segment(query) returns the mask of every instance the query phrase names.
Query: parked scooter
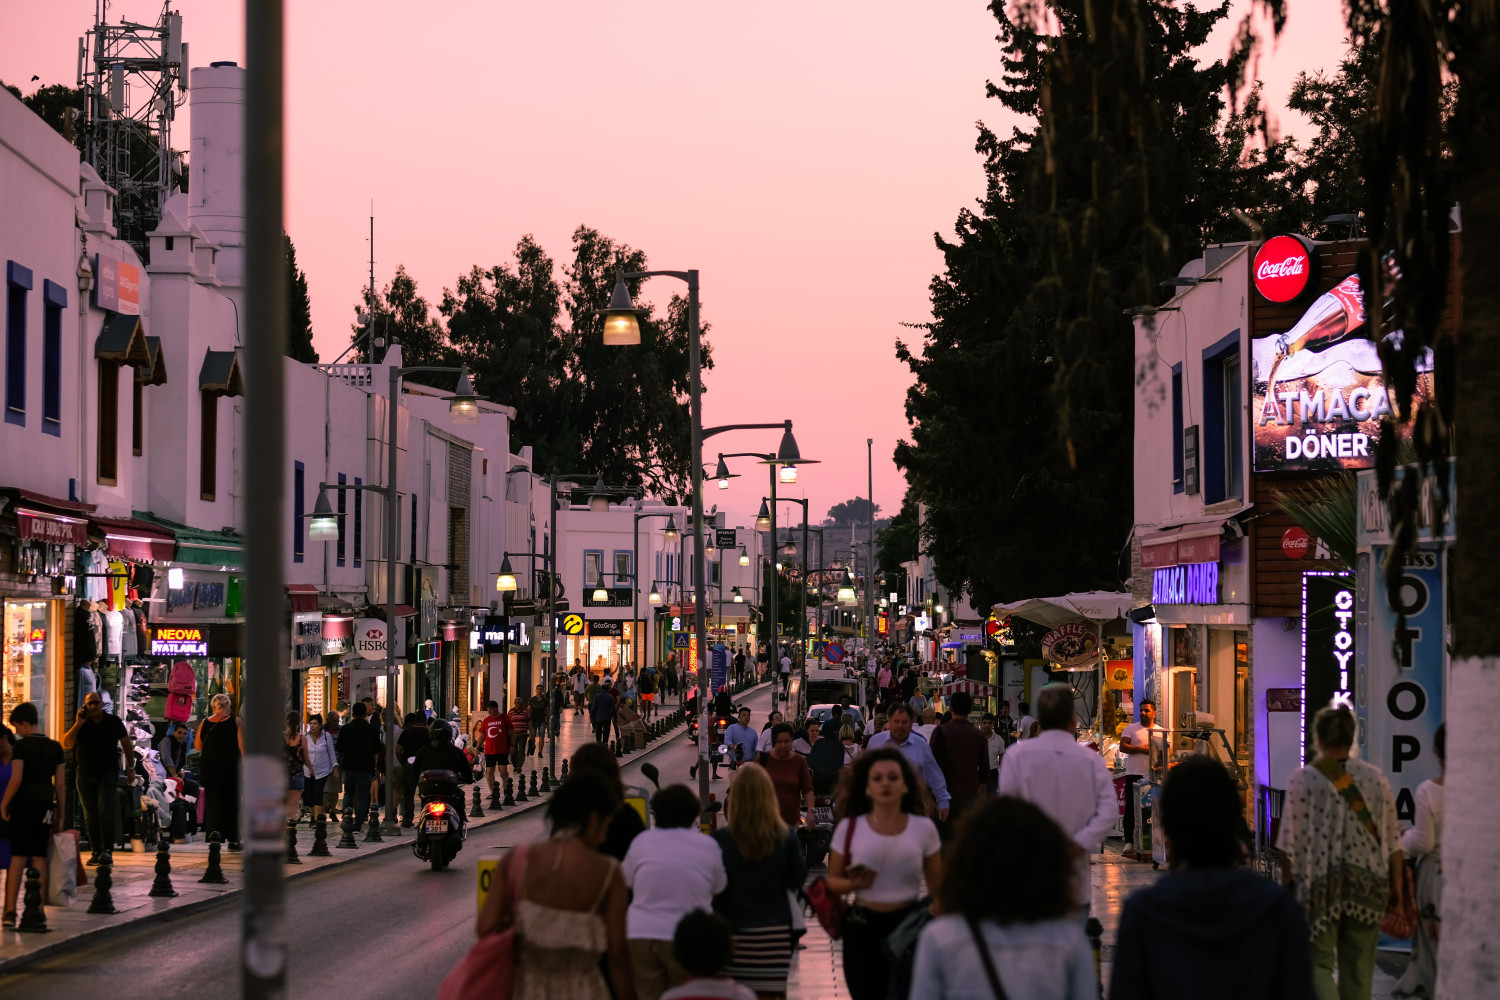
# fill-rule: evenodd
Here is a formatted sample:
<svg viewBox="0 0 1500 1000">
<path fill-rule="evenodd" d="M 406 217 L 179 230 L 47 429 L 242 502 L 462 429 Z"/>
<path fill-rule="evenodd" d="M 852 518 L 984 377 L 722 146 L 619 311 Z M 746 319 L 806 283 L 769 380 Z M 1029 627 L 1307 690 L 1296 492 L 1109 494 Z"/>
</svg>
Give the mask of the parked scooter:
<svg viewBox="0 0 1500 1000">
<path fill-rule="evenodd" d="M 420 801 L 413 852 L 419 859 L 430 862 L 433 871 L 440 871 L 450 863 L 462 847 L 466 836 L 467 828 L 458 776 L 450 770 L 426 770 L 421 773 L 418 785 Z"/>
</svg>

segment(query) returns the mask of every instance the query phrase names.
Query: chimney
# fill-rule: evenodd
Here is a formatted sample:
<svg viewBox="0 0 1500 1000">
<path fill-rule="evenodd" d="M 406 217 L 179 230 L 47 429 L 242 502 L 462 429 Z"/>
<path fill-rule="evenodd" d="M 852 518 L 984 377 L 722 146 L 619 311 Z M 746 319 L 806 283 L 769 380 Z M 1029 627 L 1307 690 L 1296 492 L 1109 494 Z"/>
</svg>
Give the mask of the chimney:
<svg viewBox="0 0 1500 1000">
<path fill-rule="evenodd" d="M 245 71 L 232 62 L 215 62 L 208 67 L 192 68 L 190 89 L 191 135 L 188 223 L 196 225 L 209 242 L 217 246 L 217 278 L 223 289 L 243 309 L 245 233 L 244 184 Z"/>
</svg>

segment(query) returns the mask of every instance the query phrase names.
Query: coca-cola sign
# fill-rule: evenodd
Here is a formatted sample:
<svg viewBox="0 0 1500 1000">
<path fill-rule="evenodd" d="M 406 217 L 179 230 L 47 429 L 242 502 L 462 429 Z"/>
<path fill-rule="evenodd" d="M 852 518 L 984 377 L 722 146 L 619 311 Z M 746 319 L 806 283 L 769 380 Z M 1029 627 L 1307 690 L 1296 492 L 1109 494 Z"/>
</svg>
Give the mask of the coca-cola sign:
<svg viewBox="0 0 1500 1000">
<path fill-rule="evenodd" d="M 1253 276 L 1256 289 L 1267 300 L 1277 303 L 1294 302 L 1315 285 L 1317 258 L 1315 249 L 1311 243 L 1299 236 L 1289 235 L 1278 235 L 1267 240 L 1258 251 L 1253 261 Z"/>
<path fill-rule="evenodd" d="M 1305 530 L 1299 527 L 1293 526 L 1285 531 L 1281 538 L 1281 548 L 1284 556 L 1289 559 L 1299 560 L 1305 558 L 1309 553 L 1311 546 L 1311 538 Z"/>
</svg>

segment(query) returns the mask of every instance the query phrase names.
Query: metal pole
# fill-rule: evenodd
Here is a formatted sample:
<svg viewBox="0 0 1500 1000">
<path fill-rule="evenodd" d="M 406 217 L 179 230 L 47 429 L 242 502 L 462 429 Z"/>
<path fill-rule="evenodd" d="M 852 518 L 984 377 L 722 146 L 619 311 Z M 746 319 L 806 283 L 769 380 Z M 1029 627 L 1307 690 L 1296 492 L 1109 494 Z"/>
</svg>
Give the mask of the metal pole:
<svg viewBox="0 0 1500 1000">
<path fill-rule="evenodd" d="M 822 582 L 823 569 L 826 564 L 824 560 L 824 531 L 818 531 L 819 543 L 817 603 L 817 632 L 816 639 L 823 640 L 822 603 L 823 605 Z M 826 644 L 821 649 L 819 655 L 819 667 L 823 668 L 824 653 L 826 649 Z"/>
<path fill-rule="evenodd" d="M 401 369 L 391 366 L 389 374 L 387 462 L 385 504 L 387 569 L 386 592 L 387 615 L 386 670 L 387 681 L 385 722 L 386 766 L 386 808 L 383 826 L 388 835 L 400 835 L 395 819 L 394 782 L 396 756 L 395 749 L 394 720 L 396 661 L 395 628 L 396 578 L 398 570 L 398 547 L 399 493 L 397 485 L 398 467 L 397 447 L 399 426 L 397 407 L 400 389 Z"/>
<path fill-rule="evenodd" d="M 806 628 L 807 594 L 806 586 L 809 579 L 808 569 L 809 563 L 809 543 L 808 539 L 809 501 L 804 498 L 801 502 L 803 509 L 803 534 L 801 555 L 804 572 L 803 586 L 801 588 L 801 614 L 799 622 L 799 629 L 802 633 L 798 638 L 801 667 L 802 690 L 806 690 L 807 664 Z"/>
<path fill-rule="evenodd" d="M 632 579 L 632 658 L 639 660 L 637 664 L 637 683 L 639 683 L 639 670 L 643 669 L 644 662 L 647 658 L 645 654 L 646 639 L 640 626 L 638 609 L 640 572 L 638 568 L 639 558 L 639 525 L 642 515 L 636 514 L 633 518 Z M 641 654 L 637 657 L 635 653 L 636 641 L 640 642 Z"/>
<path fill-rule="evenodd" d="M 544 656 L 542 664 L 543 672 L 547 679 L 544 683 L 550 685 L 543 690 L 550 691 L 551 675 L 555 670 L 556 659 L 561 637 L 557 622 L 556 607 L 557 578 L 560 573 L 558 551 L 556 490 L 558 477 L 555 472 L 549 479 L 549 507 L 550 523 L 548 540 L 549 550 L 546 554 L 550 557 L 549 565 L 548 626 L 551 637 L 550 660 Z M 557 776 L 556 739 L 549 740 L 550 774 Z M 533 562 L 532 571 L 535 580 L 535 567 Z M 552 670 L 547 669 L 550 662 Z"/>
<path fill-rule="evenodd" d="M 242 685 L 245 715 L 241 830 L 230 834 L 244 841 L 245 894 L 241 920 L 241 996 L 248 1000 L 280 1000 L 286 993 L 287 959 L 283 871 L 285 847 L 285 773 L 281 731 L 288 698 L 286 659 L 288 647 L 285 601 L 286 452 L 283 357 L 287 340 L 285 269 L 283 256 L 284 14 L 282 0 L 246 0 L 246 81 L 245 155 L 247 327 L 256 333 L 246 342 L 246 428 L 255 445 L 245 449 L 247 566 L 245 668 Z"/>
<path fill-rule="evenodd" d="M 697 270 L 688 270 L 687 275 L 689 296 L 691 441 L 690 447 L 692 504 L 694 524 L 694 576 L 695 628 L 697 639 L 697 668 L 699 672 L 700 712 L 699 747 L 699 791 L 704 823 L 708 821 L 711 730 L 710 726 L 709 695 L 710 687 L 706 640 L 706 588 L 704 574 L 702 477 L 701 362 L 699 316 L 699 275 Z"/>
<path fill-rule="evenodd" d="M 779 570 L 777 569 L 779 541 L 777 533 L 777 493 L 778 467 L 774 462 L 768 466 L 770 470 L 770 532 L 772 543 L 771 550 L 773 573 L 771 591 L 771 653 L 768 663 L 768 670 L 772 679 L 771 710 L 776 711 L 780 675 L 779 670 L 780 648 L 779 597 Z"/>
<path fill-rule="evenodd" d="M 868 512 L 869 572 L 866 582 L 866 657 L 873 660 L 875 644 L 874 609 L 873 587 L 875 586 L 876 570 L 874 524 L 873 477 L 873 438 L 867 438 L 867 486 L 869 499 Z"/>
</svg>

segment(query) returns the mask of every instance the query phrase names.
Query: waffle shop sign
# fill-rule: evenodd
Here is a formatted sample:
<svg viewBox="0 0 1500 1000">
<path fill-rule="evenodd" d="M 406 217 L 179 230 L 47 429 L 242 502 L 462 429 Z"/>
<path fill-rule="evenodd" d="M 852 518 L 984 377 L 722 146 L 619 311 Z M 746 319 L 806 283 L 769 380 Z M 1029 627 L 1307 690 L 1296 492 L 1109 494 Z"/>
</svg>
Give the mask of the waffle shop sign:
<svg viewBox="0 0 1500 1000">
<path fill-rule="evenodd" d="M 1152 581 L 1152 605 L 1209 605 L 1218 603 L 1219 581 L 1219 565 L 1217 561 L 1174 565 L 1154 570 Z"/>
</svg>

